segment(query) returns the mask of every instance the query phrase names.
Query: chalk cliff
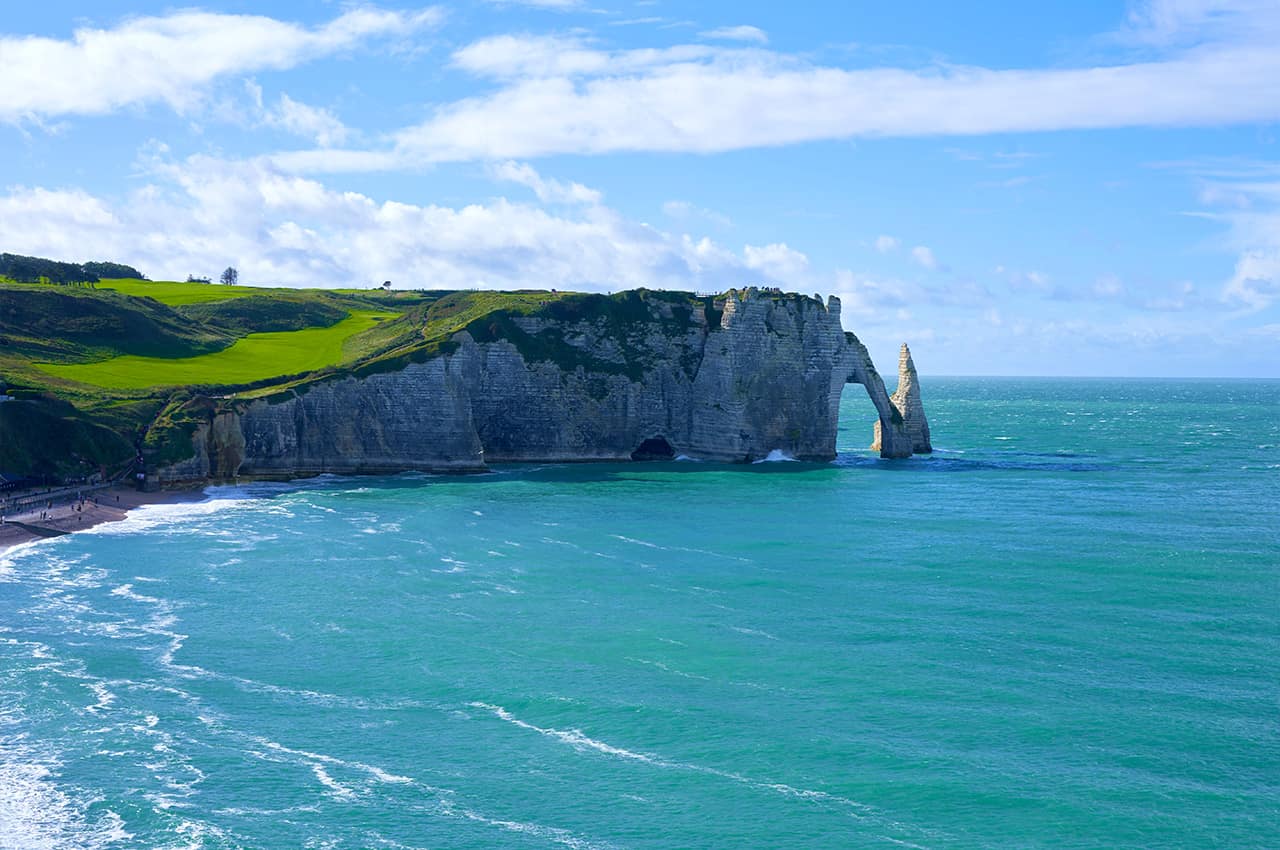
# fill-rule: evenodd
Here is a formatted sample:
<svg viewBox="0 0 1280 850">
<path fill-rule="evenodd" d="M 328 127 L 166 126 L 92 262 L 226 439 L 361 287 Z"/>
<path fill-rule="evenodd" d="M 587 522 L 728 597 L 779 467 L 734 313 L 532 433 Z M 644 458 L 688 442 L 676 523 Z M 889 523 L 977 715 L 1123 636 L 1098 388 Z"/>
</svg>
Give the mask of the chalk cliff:
<svg viewBox="0 0 1280 850">
<path fill-rule="evenodd" d="M 929 428 L 922 401 L 917 373 L 907 344 L 903 343 L 900 350 L 898 387 L 890 400 L 902 421 L 904 431 L 909 439 L 912 453 L 932 453 Z M 873 425 L 873 441 L 871 446 L 872 450 L 882 450 L 882 427 L 879 420 Z"/>
<path fill-rule="evenodd" d="M 864 346 L 840 323 L 840 302 L 752 288 L 701 301 L 685 294 L 633 292 L 612 296 L 581 296 L 589 310 L 553 306 L 524 315 L 496 313 L 471 323 L 430 358 L 378 373 L 332 376 L 269 399 L 220 401 L 194 429 L 191 458 L 156 469 L 160 483 L 248 476 L 289 478 L 324 473 L 389 473 L 407 470 L 481 471 L 491 463 L 526 461 L 611 461 L 685 456 L 709 461 L 749 462 L 778 450 L 803 461 L 834 459 L 839 402 L 845 383 L 863 384 L 878 412 L 878 447 L 884 457 L 905 457 L 928 448 L 928 432 L 913 366 L 905 349 L 898 391 L 891 400 Z"/>
</svg>

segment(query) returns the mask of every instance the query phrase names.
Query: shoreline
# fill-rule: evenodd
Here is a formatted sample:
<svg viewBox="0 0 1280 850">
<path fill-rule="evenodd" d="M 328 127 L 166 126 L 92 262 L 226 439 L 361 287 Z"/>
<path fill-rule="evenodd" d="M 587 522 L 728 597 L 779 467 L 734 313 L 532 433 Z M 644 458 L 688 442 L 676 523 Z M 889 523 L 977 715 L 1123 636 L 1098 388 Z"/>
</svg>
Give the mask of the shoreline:
<svg viewBox="0 0 1280 850">
<path fill-rule="evenodd" d="M 131 511 L 147 505 L 196 502 L 204 499 L 203 487 L 147 492 L 141 492 L 131 487 L 118 486 L 95 492 L 85 499 L 79 511 L 75 500 L 55 503 L 51 509 L 41 506 L 10 515 L 6 514 L 0 528 L 0 556 L 4 555 L 12 548 L 38 540 L 63 536 L 104 524 L 126 519 Z"/>
</svg>

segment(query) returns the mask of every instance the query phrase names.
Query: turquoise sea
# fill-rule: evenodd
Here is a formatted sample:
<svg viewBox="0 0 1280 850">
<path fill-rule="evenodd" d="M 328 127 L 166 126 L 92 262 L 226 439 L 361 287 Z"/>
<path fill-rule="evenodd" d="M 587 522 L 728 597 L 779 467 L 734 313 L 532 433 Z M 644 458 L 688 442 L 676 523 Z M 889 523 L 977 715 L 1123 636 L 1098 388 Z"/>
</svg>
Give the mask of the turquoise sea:
<svg viewBox="0 0 1280 850">
<path fill-rule="evenodd" d="M 0 559 L 0 848 L 68 848 L 1280 848 L 1280 381 L 930 379 L 921 380 L 938 453 L 905 461 L 882 461 L 867 452 L 872 408 L 858 386 L 845 392 L 840 459 L 831 465 L 776 463 L 734 468 L 693 463 L 512 467 L 476 477 L 323 478 L 295 484 L 213 488 L 207 502 L 146 508 L 122 523 L 12 551 Z"/>
</svg>

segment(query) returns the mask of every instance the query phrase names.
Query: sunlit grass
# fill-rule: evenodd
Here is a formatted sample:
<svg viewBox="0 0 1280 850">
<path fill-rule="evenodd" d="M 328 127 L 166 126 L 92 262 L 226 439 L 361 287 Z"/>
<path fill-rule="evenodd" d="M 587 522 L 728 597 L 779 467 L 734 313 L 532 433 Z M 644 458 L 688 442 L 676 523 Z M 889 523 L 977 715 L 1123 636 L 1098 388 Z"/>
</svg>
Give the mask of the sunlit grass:
<svg viewBox="0 0 1280 850">
<path fill-rule="evenodd" d="M 130 279 L 105 279 L 95 283 L 95 288 L 113 290 L 129 296 L 149 297 L 170 306 L 226 301 L 230 299 L 264 294 L 268 291 L 260 288 L 191 282 L 149 281 Z"/>
<path fill-rule="evenodd" d="M 344 345 L 348 340 L 397 314 L 358 311 L 331 327 L 247 335 L 222 351 L 194 357 L 175 359 L 126 355 L 92 363 L 72 364 L 35 364 L 43 371 L 65 379 L 110 389 L 135 389 L 158 386 L 247 384 L 278 376 L 294 375 L 340 364 L 345 360 Z M 236 287 L 218 287 L 232 291 Z"/>
</svg>

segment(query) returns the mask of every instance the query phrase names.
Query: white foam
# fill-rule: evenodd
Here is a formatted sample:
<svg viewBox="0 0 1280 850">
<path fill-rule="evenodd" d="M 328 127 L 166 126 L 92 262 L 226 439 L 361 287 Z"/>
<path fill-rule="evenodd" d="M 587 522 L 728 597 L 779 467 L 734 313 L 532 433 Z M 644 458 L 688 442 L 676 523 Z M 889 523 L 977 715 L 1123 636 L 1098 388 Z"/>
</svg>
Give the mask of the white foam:
<svg viewBox="0 0 1280 850">
<path fill-rule="evenodd" d="M 274 752 L 290 755 L 305 761 L 321 784 L 330 789 L 334 796 L 347 799 L 357 796 L 359 792 L 335 779 L 326 768 L 333 767 L 365 773 L 378 782 L 388 784 L 417 784 L 413 778 L 392 773 L 376 766 L 356 761 L 342 759 L 324 754 L 288 747 L 275 741 L 255 736 L 252 740 Z M 425 786 L 434 791 L 440 790 Z"/>
<path fill-rule="evenodd" d="M 19 559 L 33 551 L 39 543 L 46 542 L 46 539 L 37 539 L 13 545 L 7 549 L 0 549 L 0 582 L 9 582 L 16 581 L 16 566 Z"/>
<path fill-rule="evenodd" d="M 656 549 L 664 549 L 666 548 L 648 541 L 641 540 L 617 534 L 612 535 L 616 539 L 629 543 Z"/>
<path fill-rule="evenodd" d="M 59 763 L 52 754 L 39 752 L 25 742 L 25 735 L 0 735 L 0 819 L 0 847 L 27 850 L 62 850 L 68 848 L 91 850 L 123 845 L 134 837 L 124 829 L 124 822 L 116 812 L 107 810 L 92 819 L 87 814 L 87 801 L 75 800 L 56 784 L 55 778 Z M 5 725 L 17 722 L 16 718 L 4 715 Z"/>
<path fill-rule="evenodd" d="M 501 828 L 508 831 L 533 835 L 578 850 L 605 850 L 615 845 L 598 843 L 578 836 L 567 830 L 561 828 L 544 826 L 539 824 L 490 818 L 468 809 L 454 810 L 448 806 L 445 813 L 456 814 L 470 820 Z"/>
<path fill-rule="evenodd" d="M 330 789 L 331 795 L 339 799 L 352 799 L 357 796 L 357 792 L 350 788 L 339 783 L 331 777 L 322 764 L 316 763 L 312 763 L 310 766 L 313 773 L 321 784 Z"/>
<path fill-rule="evenodd" d="M 206 488 L 205 493 L 208 498 L 199 501 L 149 504 L 130 509 L 125 518 L 119 521 L 100 524 L 75 533 L 108 536 L 125 536 L 146 530 L 157 530 L 175 526 L 182 527 L 194 519 L 204 517 L 249 504 L 252 500 L 248 498 L 229 498 L 209 495 L 218 488 Z"/>
<path fill-rule="evenodd" d="M 167 602 L 158 598 L 140 594 L 134 591 L 132 584 L 126 583 L 115 588 L 110 591 L 110 595 L 128 599 L 133 601 L 157 605 L 167 605 Z"/>
<path fill-rule="evenodd" d="M 855 810 L 861 817 L 873 811 L 872 807 L 828 792 L 795 787 L 788 784 L 755 779 L 737 773 L 700 765 L 669 760 L 657 755 L 638 752 L 615 746 L 587 736 L 579 729 L 562 730 L 548 727 L 541 727 L 518 718 L 501 706 L 480 702 L 470 702 L 468 706 L 489 711 L 499 718 L 518 727 L 532 731 L 582 750 L 591 750 L 623 759 L 661 768 L 684 770 L 714 776 L 789 797 L 832 804 Z"/>
<path fill-rule="evenodd" d="M 110 708 L 116 702 L 116 696 L 102 681 L 93 681 L 85 684 L 84 686 L 92 691 L 97 698 L 96 702 L 86 709 L 90 713 L 97 714 Z"/>
<path fill-rule="evenodd" d="M 763 637 L 772 640 L 779 640 L 778 637 L 766 631 L 744 627 L 730 626 L 729 628 L 736 632 L 747 635 Z"/>
<path fill-rule="evenodd" d="M 605 754 L 652 764 L 663 764 L 663 762 L 649 755 L 614 746 L 587 736 L 579 729 L 562 730 L 537 726 L 526 722 L 517 718 L 504 708 L 500 706 L 479 702 L 470 702 L 469 706 L 486 710 L 503 720 L 519 727 L 556 739 L 580 749 L 591 749 Z"/>
<path fill-rule="evenodd" d="M 626 657 L 629 661 L 654 667 L 661 670 L 681 677 L 705 681 L 711 681 L 708 677 L 696 674 L 686 672 L 673 668 L 662 662 L 652 660 L 630 657 Z"/>
<path fill-rule="evenodd" d="M 763 463 L 786 462 L 797 462 L 793 456 L 786 452 L 780 449 L 773 449 L 763 458 L 752 462 L 756 464 Z"/>
<path fill-rule="evenodd" d="M 664 551 L 678 551 L 749 563 L 750 559 L 725 554 L 707 550 L 678 546 L 666 547 L 654 543 L 613 533 L 612 537 L 623 542 Z M 560 541 L 553 541 L 543 538 L 548 542 L 562 542 Z"/>
</svg>

